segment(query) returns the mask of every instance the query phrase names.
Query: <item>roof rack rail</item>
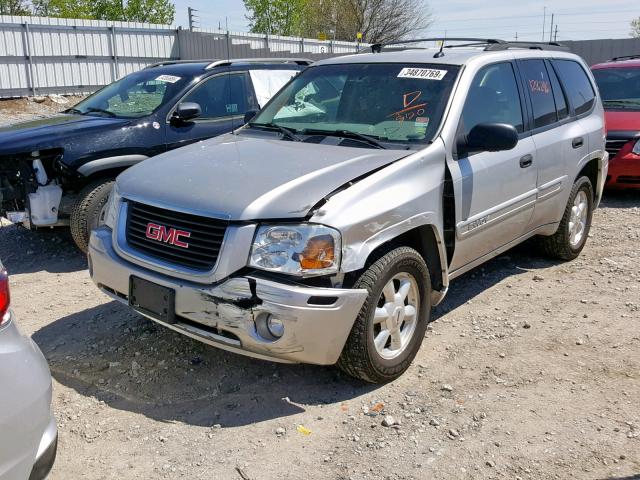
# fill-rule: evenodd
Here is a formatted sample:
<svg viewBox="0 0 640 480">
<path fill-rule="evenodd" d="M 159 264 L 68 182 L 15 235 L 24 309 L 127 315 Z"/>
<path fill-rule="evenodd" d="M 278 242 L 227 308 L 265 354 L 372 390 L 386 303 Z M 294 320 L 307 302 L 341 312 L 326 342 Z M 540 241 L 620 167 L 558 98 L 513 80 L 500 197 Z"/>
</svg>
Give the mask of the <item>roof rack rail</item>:
<svg viewBox="0 0 640 480">
<path fill-rule="evenodd" d="M 518 48 L 540 50 L 545 50 L 568 51 L 568 47 L 558 42 L 539 42 L 517 41 L 506 41 L 496 45 L 489 45 L 484 49 L 487 51 L 492 51 L 505 50 L 511 48 Z"/>
<path fill-rule="evenodd" d="M 247 58 L 239 59 L 221 60 L 213 61 L 204 69 L 207 70 L 221 66 L 228 66 L 236 64 L 255 63 L 292 63 L 297 65 L 306 66 L 312 64 L 314 61 L 310 59 L 302 58 L 270 58 Z"/>
<path fill-rule="evenodd" d="M 476 44 L 481 45 L 499 43 L 503 43 L 503 40 L 495 39 L 478 38 L 470 37 L 433 37 L 427 38 L 405 40 L 401 40 L 383 43 L 376 43 L 371 45 L 371 49 L 372 53 L 380 53 L 384 47 L 414 43 L 420 43 L 430 41 L 458 41 L 473 42 Z"/>
<path fill-rule="evenodd" d="M 197 63 L 204 63 L 212 61 L 210 60 L 186 60 L 168 59 L 170 60 L 166 60 L 159 62 L 154 63 L 147 66 L 144 68 L 147 69 L 162 66 L 172 65 L 176 64 Z"/>
<path fill-rule="evenodd" d="M 640 58 L 640 54 L 634 54 L 632 55 L 618 56 L 611 59 L 610 61 L 616 61 L 625 60 L 636 59 Z"/>
<path fill-rule="evenodd" d="M 468 37 L 433 37 L 431 38 L 416 39 L 372 44 L 371 49 L 372 53 L 380 53 L 384 47 L 397 45 L 399 46 L 414 43 L 420 43 L 430 41 L 437 41 L 442 42 L 439 53 L 435 54 L 439 57 L 443 55 L 442 48 L 479 47 L 485 46 L 484 51 L 495 51 L 506 50 L 510 48 L 517 48 L 543 50 L 560 50 L 565 51 L 569 48 L 557 42 L 537 42 L 507 41 L 499 39 L 492 39 Z M 468 42 L 463 44 L 443 45 L 447 41 L 462 42 Z"/>
<path fill-rule="evenodd" d="M 205 71 L 219 66 L 227 66 L 242 63 L 294 63 L 298 65 L 310 65 L 314 60 L 303 58 L 243 58 L 241 59 L 231 59 L 227 60 L 207 59 L 179 60 L 167 60 L 155 63 L 147 66 L 146 69 L 170 65 L 196 63 L 206 63 Z"/>
</svg>

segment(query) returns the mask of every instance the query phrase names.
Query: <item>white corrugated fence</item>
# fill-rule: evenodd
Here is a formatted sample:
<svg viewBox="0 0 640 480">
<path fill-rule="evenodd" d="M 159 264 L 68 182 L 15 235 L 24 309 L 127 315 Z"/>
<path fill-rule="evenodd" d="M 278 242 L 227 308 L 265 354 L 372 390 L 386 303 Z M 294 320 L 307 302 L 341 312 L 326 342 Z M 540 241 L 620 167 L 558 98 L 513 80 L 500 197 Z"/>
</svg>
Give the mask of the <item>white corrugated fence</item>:
<svg viewBox="0 0 640 480">
<path fill-rule="evenodd" d="M 125 75 L 156 62 L 174 59 L 203 59 L 254 58 L 282 56 L 319 58 L 356 52 L 362 47 L 354 43 L 210 30 L 187 31 L 166 26 L 139 23 L 33 17 L 0 16 L 0 98 L 18 97 L 31 95 L 89 93 Z"/>
</svg>

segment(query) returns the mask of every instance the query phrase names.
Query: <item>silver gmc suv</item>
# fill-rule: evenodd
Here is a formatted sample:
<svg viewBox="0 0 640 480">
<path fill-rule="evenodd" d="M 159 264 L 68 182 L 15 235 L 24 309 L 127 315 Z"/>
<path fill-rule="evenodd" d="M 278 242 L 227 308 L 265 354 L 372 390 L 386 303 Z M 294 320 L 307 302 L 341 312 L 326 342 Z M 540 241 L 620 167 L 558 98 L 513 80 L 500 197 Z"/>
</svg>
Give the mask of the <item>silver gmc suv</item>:
<svg viewBox="0 0 640 480">
<path fill-rule="evenodd" d="M 530 237 L 536 237 L 545 253 L 566 261 L 577 257 L 587 241 L 593 211 L 599 203 L 608 168 L 602 104 L 586 63 L 557 44 L 527 44 L 465 38 L 466 43 L 424 49 L 374 44 L 373 52 L 317 62 L 287 84 L 261 111 L 235 132 L 155 157 L 122 173 L 109 200 L 105 225 L 92 232 L 89 251 L 91 276 L 102 291 L 168 328 L 217 347 L 263 359 L 337 365 L 348 374 L 372 382 L 387 382 L 403 374 L 420 348 L 432 307 L 442 301 L 451 280 Z"/>
</svg>

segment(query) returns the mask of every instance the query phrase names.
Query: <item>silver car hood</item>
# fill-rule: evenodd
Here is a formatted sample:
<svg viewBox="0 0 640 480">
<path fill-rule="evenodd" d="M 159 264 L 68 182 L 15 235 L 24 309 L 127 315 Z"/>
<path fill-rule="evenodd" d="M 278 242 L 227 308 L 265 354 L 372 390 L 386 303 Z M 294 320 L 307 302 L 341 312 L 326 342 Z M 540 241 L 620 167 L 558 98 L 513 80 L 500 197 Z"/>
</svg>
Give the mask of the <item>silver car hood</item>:
<svg viewBox="0 0 640 480">
<path fill-rule="evenodd" d="M 167 208 L 234 220 L 303 218 L 318 201 L 349 181 L 406 156 L 413 152 L 405 150 L 390 150 L 357 148 L 286 141 L 276 138 L 257 138 L 245 135 L 228 134 L 166 153 L 145 161 L 125 171 L 117 179 L 119 193 L 127 198 Z"/>
</svg>

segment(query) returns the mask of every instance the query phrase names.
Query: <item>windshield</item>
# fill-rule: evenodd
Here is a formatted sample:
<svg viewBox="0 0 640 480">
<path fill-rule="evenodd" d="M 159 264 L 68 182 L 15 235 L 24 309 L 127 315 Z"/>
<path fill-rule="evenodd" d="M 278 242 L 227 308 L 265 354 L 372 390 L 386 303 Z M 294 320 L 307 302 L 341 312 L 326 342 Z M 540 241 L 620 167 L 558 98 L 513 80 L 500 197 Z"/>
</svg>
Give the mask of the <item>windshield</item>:
<svg viewBox="0 0 640 480">
<path fill-rule="evenodd" d="M 251 122 L 252 126 L 274 126 L 284 127 L 295 133 L 350 132 L 387 142 L 431 142 L 438 127 L 459 68 L 446 65 L 373 63 L 369 64 L 342 64 L 311 67 L 304 71 L 283 89 Z"/>
<path fill-rule="evenodd" d="M 105 87 L 79 103 L 68 112 L 75 113 L 89 115 L 97 115 L 126 118 L 138 118 L 151 114 L 166 101 L 174 96 L 184 85 L 189 80 L 185 77 L 164 74 L 160 74 L 157 69 L 149 69 L 140 71 L 129 75 Z"/>
<path fill-rule="evenodd" d="M 605 109 L 640 110 L 640 68 L 620 68 L 598 69 L 593 71 L 594 76 L 599 88 Z"/>
</svg>

